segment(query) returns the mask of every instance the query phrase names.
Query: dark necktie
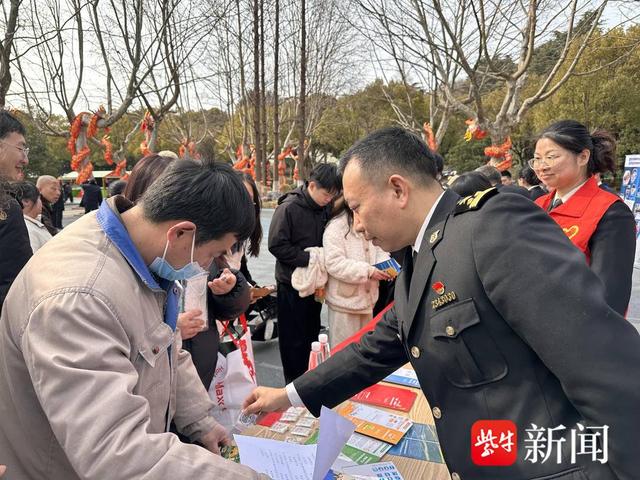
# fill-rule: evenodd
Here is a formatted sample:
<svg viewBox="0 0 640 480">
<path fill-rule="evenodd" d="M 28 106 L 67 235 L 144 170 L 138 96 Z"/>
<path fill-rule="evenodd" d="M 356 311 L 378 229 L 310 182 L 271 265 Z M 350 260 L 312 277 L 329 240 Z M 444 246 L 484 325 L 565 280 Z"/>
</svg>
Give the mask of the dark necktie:
<svg viewBox="0 0 640 480">
<path fill-rule="evenodd" d="M 403 265 L 403 269 L 405 273 L 407 280 L 407 285 L 410 285 L 417 256 L 417 252 L 412 249 L 412 253 L 411 257 L 405 256 L 405 265 Z M 407 247 L 410 248 L 412 247 Z"/>
<path fill-rule="evenodd" d="M 563 204 L 563 203 L 562 199 L 558 198 L 556 198 L 553 202 L 549 210 L 550 211 L 558 207 Z"/>
</svg>

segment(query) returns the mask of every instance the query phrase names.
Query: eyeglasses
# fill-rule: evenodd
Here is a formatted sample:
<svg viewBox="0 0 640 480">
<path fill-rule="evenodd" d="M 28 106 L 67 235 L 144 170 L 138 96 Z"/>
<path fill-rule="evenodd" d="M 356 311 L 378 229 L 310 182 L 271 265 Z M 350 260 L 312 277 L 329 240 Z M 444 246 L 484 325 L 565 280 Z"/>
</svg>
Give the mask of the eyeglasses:
<svg viewBox="0 0 640 480">
<path fill-rule="evenodd" d="M 26 147 L 23 147 L 15 145 L 12 144 L 4 141 L 0 141 L 0 143 L 13 147 L 22 152 L 25 157 L 28 157 L 30 148 Z"/>
<path fill-rule="evenodd" d="M 544 165 L 545 166 L 550 167 L 554 165 L 557 160 L 562 155 L 551 155 L 541 158 L 533 158 L 527 161 L 528 165 L 533 169 L 540 168 Z"/>
</svg>

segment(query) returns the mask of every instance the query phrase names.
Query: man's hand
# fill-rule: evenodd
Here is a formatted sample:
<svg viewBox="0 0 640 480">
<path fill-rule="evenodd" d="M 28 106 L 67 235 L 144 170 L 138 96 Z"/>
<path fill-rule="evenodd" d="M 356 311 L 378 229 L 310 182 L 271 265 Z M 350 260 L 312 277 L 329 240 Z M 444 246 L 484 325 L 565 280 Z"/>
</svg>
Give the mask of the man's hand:
<svg viewBox="0 0 640 480">
<path fill-rule="evenodd" d="M 199 309 L 193 309 L 179 314 L 177 324 L 181 334 L 181 338 L 184 340 L 190 339 L 199 333 L 204 325 L 204 322 L 201 317 L 202 313 Z"/>
<path fill-rule="evenodd" d="M 285 388 L 279 388 L 279 389 L 264 387 L 258 387 L 247 397 L 243 403 L 243 412 L 247 414 L 284 410 L 290 407 L 291 405 Z"/>
<path fill-rule="evenodd" d="M 206 448 L 215 454 L 220 455 L 220 445 L 230 445 L 231 441 L 229 434 L 225 428 L 221 424 L 216 424 L 216 426 L 209 432 L 202 437 L 200 441 Z"/>
<path fill-rule="evenodd" d="M 4 465 L 0 465 L 0 477 L 2 477 L 6 471 L 6 466 Z"/>
<path fill-rule="evenodd" d="M 219 277 L 208 283 L 209 288 L 214 295 L 224 295 L 230 292 L 234 287 L 236 283 L 236 276 L 227 268 L 225 268 Z"/>
</svg>

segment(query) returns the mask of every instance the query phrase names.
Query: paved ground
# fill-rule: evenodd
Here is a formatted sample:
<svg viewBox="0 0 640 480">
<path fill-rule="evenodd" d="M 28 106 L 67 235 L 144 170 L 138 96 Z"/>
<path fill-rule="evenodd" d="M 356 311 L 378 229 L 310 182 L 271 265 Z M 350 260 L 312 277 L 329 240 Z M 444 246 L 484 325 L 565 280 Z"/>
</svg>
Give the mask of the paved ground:
<svg viewBox="0 0 640 480">
<path fill-rule="evenodd" d="M 254 342 L 254 351 L 256 363 L 258 381 L 260 385 L 277 387 L 284 386 L 284 381 L 277 340 L 269 342 Z M 275 266 L 275 259 L 267 249 L 267 240 L 269 227 L 273 213 L 272 209 L 265 209 L 262 213 L 263 238 L 260 255 L 258 259 L 250 257 L 248 265 L 254 279 L 259 285 L 268 285 L 275 284 L 274 274 Z M 636 256 L 637 260 L 634 270 L 632 297 L 629 309 L 628 318 L 640 332 L 640 243 Z M 63 224 L 66 225 L 78 218 L 85 212 L 76 205 L 67 204 L 64 214 Z M 322 324 L 327 326 L 326 315 L 326 306 L 322 312 Z"/>
<path fill-rule="evenodd" d="M 84 213 L 84 208 L 80 208 L 77 202 L 73 204 L 69 203 L 65 203 L 65 209 L 63 213 L 63 226 L 66 226 L 82 216 Z"/>
</svg>

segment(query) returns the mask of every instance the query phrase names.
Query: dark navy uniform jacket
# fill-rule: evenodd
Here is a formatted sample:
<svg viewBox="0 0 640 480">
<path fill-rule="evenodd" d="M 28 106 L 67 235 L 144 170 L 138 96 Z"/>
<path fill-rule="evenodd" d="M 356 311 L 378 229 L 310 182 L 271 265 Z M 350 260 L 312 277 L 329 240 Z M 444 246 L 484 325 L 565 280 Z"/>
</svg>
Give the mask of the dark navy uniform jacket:
<svg viewBox="0 0 640 480">
<path fill-rule="evenodd" d="M 456 195 L 448 190 L 438 204 L 425 235 L 413 268 L 406 268 L 397 280 L 394 306 L 360 344 L 352 344 L 294 382 L 297 393 L 315 415 L 323 404 L 331 408 L 410 361 L 430 404 L 446 464 L 454 479 L 519 480 L 636 480 L 640 478 L 640 337 L 634 327 L 606 304 L 603 284 L 585 263 L 583 255 L 545 212 L 525 197 L 489 190 L 459 202 Z M 512 466 L 484 467 L 473 465 L 470 452 L 472 424 L 483 419 L 513 420 L 518 429 L 518 459 Z M 603 464 L 584 454 L 571 461 L 571 428 L 577 431 L 577 423 L 593 427 L 608 426 L 608 463 Z M 555 451 L 546 462 L 526 460 L 527 432 L 533 425 L 546 428 L 565 426 L 563 445 L 561 463 L 557 464 Z"/>
</svg>

